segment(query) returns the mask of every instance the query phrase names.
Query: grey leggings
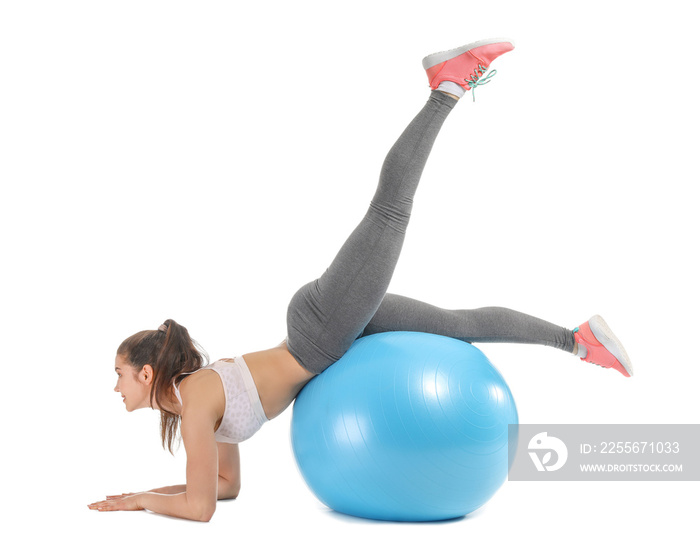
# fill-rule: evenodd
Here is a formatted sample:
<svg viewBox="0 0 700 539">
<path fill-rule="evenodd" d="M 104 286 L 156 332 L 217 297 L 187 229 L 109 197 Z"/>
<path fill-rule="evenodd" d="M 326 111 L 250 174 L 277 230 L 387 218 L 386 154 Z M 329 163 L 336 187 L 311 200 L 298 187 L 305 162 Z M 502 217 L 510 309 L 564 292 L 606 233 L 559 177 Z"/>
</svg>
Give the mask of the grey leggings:
<svg viewBox="0 0 700 539">
<path fill-rule="evenodd" d="M 316 375 L 342 357 L 355 340 L 361 336 L 388 331 L 417 331 L 438 334 L 470 342 L 501 342 L 543 344 L 571 352 L 575 344 L 572 331 L 509 309 L 492 307 L 470 310 L 445 310 L 405 297 L 386 293 L 401 251 L 412 208 L 413 198 L 428 157 L 442 124 L 458 101 L 438 91 L 432 91 L 426 104 L 405 130 L 386 156 L 376 192 L 363 219 L 347 240 L 323 275 L 300 288 L 290 302 L 287 314 L 287 345 L 290 352 L 303 367 Z"/>
</svg>

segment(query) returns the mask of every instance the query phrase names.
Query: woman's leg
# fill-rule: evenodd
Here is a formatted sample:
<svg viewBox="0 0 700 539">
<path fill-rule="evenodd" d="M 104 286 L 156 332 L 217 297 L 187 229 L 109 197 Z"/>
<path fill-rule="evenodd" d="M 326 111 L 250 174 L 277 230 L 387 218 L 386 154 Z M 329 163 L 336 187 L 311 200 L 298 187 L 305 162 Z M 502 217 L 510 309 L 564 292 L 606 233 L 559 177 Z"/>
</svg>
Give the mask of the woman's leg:
<svg viewBox="0 0 700 539">
<path fill-rule="evenodd" d="M 301 365 L 313 373 L 319 373 L 339 359 L 362 332 L 374 315 L 384 297 L 400 254 L 412 207 L 413 197 L 428 157 L 442 124 L 457 101 L 441 92 L 432 90 L 427 103 L 405 130 L 386 156 L 380 175 L 378 187 L 365 216 L 344 244 L 332 263 L 321 277 L 303 286 L 294 296 L 289 305 L 287 316 L 288 335 L 287 342 L 288 349 Z"/>
<path fill-rule="evenodd" d="M 374 316 L 365 329 L 362 336 L 389 331 L 413 331 L 437 334 L 462 340 L 467 342 L 540 344 L 557 348 L 569 352 L 573 352 L 575 343 L 573 331 L 513 310 L 499 307 L 490 307 L 468 310 L 451 310 L 443 309 L 409 298 L 393 294 L 387 294 Z"/>
</svg>

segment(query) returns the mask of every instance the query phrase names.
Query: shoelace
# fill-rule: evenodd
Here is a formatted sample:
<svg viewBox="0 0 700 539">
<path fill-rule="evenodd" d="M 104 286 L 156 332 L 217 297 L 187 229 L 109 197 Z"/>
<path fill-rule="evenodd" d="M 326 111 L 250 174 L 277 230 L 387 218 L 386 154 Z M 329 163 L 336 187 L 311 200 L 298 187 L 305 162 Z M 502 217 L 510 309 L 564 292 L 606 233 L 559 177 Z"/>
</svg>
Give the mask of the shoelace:
<svg viewBox="0 0 700 539">
<path fill-rule="evenodd" d="M 472 91 L 473 99 L 475 103 L 475 90 L 477 86 L 487 84 L 490 80 L 497 72 L 496 70 L 491 70 L 483 79 L 481 78 L 484 73 L 486 73 L 486 68 L 479 64 L 477 68 L 474 69 L 474 74 L 470 75 L 470 77 L 464 79 Z"/>
</svg>

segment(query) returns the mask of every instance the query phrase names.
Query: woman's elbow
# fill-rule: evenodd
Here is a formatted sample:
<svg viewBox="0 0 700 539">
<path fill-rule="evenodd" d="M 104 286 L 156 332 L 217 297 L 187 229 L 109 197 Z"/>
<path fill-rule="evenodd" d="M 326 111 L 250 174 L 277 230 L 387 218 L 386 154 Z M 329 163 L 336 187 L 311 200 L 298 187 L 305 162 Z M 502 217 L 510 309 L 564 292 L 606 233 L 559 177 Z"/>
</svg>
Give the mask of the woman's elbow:
<svg viewBox="0 0 700 539">
<path fill-rule="evenodd" d="M 220 483 L 219 487 L 218 498 L 219 500 L 236 499 L 240 493 L 241 485 L 240 481 L 234 482 L 225 481 Z"/>
<path fill-rule="evenodd" d="M 205 522 L 209 522 L 213 516 L 216 508 L 216 499 L 212 500 L 199 500 L 190 504 L 190 518 L 197 521 Z"/>
<path fill-rule="evenodd" d="M 216 507 L 215 503 L 213 506 L 209 506 L 202 508 L 196 520 L 203 522 L 209 522 L 212 518 L 215 512 Z"/>
</svg>

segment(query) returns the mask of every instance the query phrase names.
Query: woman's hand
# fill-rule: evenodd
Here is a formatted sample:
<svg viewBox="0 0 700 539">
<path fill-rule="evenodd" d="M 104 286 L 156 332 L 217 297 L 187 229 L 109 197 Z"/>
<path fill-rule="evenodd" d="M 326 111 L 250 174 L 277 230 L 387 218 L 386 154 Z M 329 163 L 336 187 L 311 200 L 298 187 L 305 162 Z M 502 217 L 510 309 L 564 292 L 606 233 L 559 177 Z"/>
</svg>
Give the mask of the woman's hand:
<svg viewBox="0 0 700 539">
<path fill-rule="evenodd" d="M 140 493 L 127 493 L 125 494 L 107 496 L 106 500 L 89 504 L 88 508 L 92 510 L 105 511 L 132 511 L 143 510 L 143 507 L 139 503 L 139 497 Z"/>
</svg>

